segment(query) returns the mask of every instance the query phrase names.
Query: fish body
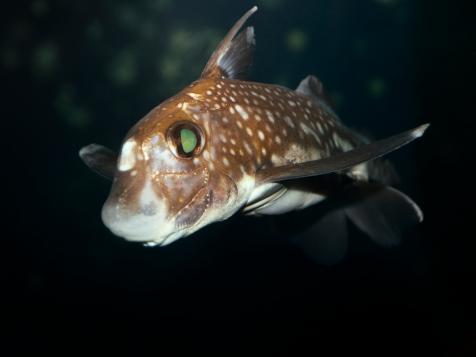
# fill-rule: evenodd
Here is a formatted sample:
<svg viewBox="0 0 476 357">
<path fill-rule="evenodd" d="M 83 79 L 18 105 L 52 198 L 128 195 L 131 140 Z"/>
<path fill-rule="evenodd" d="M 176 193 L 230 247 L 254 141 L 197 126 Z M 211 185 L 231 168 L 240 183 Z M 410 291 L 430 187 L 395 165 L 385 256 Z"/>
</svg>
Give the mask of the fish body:
<svg viewBox="0 0 476 357">
<path fill-rule="evenodd" d="M 111 192 L 102 210 L 103 221 L 113 233 L 132 241 L 138 241 L 151 245 L 165 245 L 190 234 L 213 222 L 224 220 L 238 212 L 256 215 L 285 213 L 314 205 L 348 187 L 366 187 L 377 181 L 379 189 L 371 191 L 374 198 L 384 194 L 386 202 L 400 201 L 406 221 L 422 221 L 421 211 L 408 197 L 395 190 L 390 193 L 385 181 L 381 179 L 381 166 L 375 159 L 405 144 L 422 135 L 426 126 L 374 143 L 346 127 L 338 117 L 319 80 L 313 76 L 306 77 L 295 90 L 276 85 L 246 81 L 243 76 L 250 64 L 255 43 L 253 27 L 249 27 L 237 34 L 246 20 L 257 8 L 252 8 L 236 23 L 211 57 L 200 78 L 166 101 L 157 106 L 135 125 L 126 136 L 118 156 L 106 148 L 93 144 L 82 149 L 80 155 L 89 166 L 104 176 L 114 179 Z M 365 228 L 369 217 L 360 217 L 361 225 Z M 356 209 L 345 207 L 348 216 L 352 217 L 351 211 Z M 359 202 L 365 201 L 370 195 L 365 195 Z M 380 229 L 377 235 L 387 234 Z"/>
</svg>

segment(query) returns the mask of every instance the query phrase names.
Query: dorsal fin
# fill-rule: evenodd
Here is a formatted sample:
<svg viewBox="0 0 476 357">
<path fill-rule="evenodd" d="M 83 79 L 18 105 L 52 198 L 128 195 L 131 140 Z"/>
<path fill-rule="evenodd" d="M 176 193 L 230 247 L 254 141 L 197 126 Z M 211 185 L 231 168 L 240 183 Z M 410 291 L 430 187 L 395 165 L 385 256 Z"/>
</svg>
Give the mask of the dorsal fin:
<svg viewBox="0 0 476 357">
<path fill-rule="evenodd" d="M 258 10 L 256 5 L 240 18 L 230 30 L 214 52 L 207 63 L 201 75 L 202 78 L 223 78 L 240 79 L 244 77 L 252 62 L 255 43 L 254 32 L 253 27 L 247 27 L 243 32 L 236 36 L 240 29 L 251 15 Z"/>
<path fill-rule="evenodd" d="M 331 98 L 326 92 L 322 83 L 318 78 L 312 75 L 308 75 L 307 77 L 302 80 L 298 86 L 295 91 L 310 97 L 321 105 L 323 104 L 333 111 L 335 109 L 335 105 Z"/>
</svg>

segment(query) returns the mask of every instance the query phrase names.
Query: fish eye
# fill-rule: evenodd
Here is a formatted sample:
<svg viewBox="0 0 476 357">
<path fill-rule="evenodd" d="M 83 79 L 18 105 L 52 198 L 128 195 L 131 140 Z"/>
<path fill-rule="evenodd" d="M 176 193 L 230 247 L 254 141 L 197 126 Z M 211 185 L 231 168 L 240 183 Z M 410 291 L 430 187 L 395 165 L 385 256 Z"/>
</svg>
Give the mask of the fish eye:
<svg viewBox="0 0 476 357">
<path fill-rule="evenodd" d="M 198 126 L 191 122 L 180 122 L 171 126 L 168 130 L 168 140 L 169 146 L 175 155 L 181 158 L 189 158 L 199 154 L 203 147 L 204 141 L 202 132 Z"/>
</svg>

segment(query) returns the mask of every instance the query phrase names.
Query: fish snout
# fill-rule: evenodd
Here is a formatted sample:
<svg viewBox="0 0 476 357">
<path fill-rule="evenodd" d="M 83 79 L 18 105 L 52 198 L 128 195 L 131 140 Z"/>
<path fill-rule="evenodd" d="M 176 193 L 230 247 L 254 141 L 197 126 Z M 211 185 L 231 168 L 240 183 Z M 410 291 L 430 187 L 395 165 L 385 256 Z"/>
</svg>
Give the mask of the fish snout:
<svg viewBox="0 0 476 357">
<path fill-rule="evenodd" d="M 163 200 L 152 194 L 152 192 L 146 188 L 139 197 L 129 200 L 117 195 L 110 195 L 103 206 L 101 214 L 103 222 L 112 233 L 129 241 L 142 242 L 155 242 L 159 244 L 174 232 L 174 220 L 168 217 L 168 209 Z"/>
</svg>

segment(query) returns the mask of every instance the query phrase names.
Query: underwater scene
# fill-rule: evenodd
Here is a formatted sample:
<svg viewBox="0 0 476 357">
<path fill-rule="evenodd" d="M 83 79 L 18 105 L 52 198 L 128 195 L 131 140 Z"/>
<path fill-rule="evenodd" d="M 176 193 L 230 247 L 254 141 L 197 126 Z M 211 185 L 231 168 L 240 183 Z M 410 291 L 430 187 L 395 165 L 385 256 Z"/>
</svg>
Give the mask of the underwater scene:
<svg viewBox="0 0 476 357">
<path fill-rule="evenodd" d="M 476 32 L 467 1 L 391 0 L 275 0 L 235 1 L 108 0 L 86 1 L 28 0 L 4 5 L 0 51 L 0 71 L 4 86 L 3 105 L 7 153 L 4 249 L 5 341 L 14 352 L 140 354 L 148 353 L 297 356 L 360 353 L 390 355 L 417 353 L 426 355 L 469 356 L 476 354 L 474 203 L 470 165 L 474 162 L 472 109 Z"/>
</svg>

